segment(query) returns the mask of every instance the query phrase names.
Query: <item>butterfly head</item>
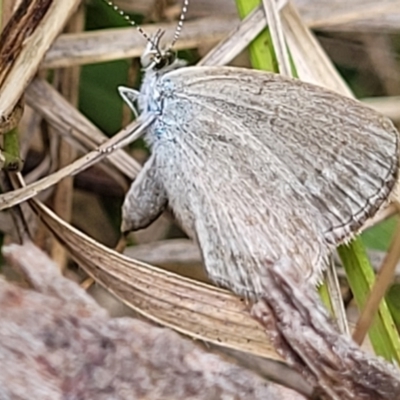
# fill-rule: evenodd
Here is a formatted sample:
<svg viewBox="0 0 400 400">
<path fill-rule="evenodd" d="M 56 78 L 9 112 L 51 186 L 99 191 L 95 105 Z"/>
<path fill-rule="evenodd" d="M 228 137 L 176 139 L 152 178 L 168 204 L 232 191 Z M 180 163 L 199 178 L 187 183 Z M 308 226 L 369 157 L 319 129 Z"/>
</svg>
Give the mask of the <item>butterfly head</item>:
<svg viewBox="0 0 400 400">
<path fill-rule="evenodd" d="M 131 25 L 135 27 L 148 42 L 148 44 L 141 58 L 141 64 L 144 69 L 156 71 L 163 70 L 170 66 L 175 67 L 185 65 L 181 62 L 177 63 L 176 53 L 172 49 L 180 35 L 188 8 L 189 0 L 183 0 L 183 4 L 181 14 L 177 25 L 175 31 L 173 39 L 169 47 L 165 50 L 161 49 L 159 44 L 160 40 L 164 33 L 164 31 L 158 30 L 152 38 L 139 26 L 122 10 L 110 0 L 102 0 L 108 5 Z"/>
<path fill-rule="evenodd" d="M 144 52 L 141 57 L 141 63 L 142 67 L 146 70 L 150 69 L 155 71 L 162 70 L 174 64 L 176 60 L 176 53 L 170 48 L 164 50 L 160 48 L 160 40 L 165 31 L 158 30 L 154 36 L 149 40 L 146 48 Z"/>
</svg>

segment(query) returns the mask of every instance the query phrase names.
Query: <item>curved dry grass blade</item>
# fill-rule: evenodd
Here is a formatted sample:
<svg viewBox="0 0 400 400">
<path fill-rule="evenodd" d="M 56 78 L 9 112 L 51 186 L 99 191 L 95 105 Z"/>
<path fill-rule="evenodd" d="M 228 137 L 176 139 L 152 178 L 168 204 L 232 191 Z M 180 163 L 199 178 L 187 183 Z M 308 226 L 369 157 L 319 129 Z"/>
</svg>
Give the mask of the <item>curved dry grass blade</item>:
<svg viewBox="0 0 400 400">
<path fill-rule="evenodd" d="M 66 247 L 72 256 L 89 275 L 131 308 L 147 318 L 193 338 L 213 343 L 217 345 L 272 359 L 281 360 L 266 340 L 263 330 L 250 316 L 246 304 L 228 291 L 194 281 L 149 265 L 128 258 L 98 243 L 63 221 L 41 203 L 32 200 L 31 205 L 44 223 Z"/>
<path fill-rule="evenodd" d="M 78 107 L 79 101 L 79 88 L 81 73 L 81 68 L 77 66 L 67 69 L 54 70 L 53 84 L 60 92 L 74 107 Z M 54 211 L 64 219 L 70 222 L 72 217 L 73 210 L 74 186 L 74 178 L 70 177 L 62 180 L 55 186 L 52 198 L 52 207 Z M 58 164 L 59 168 L 66 166 L 75 160 L 78 154 L 75 146 L 65 141 L 60 140 L 57 146 Z M 50 253 L 52 258 L 62 271 L 66 270 L 68 263 L 68 257 L 65 249 L 57 240 L 51 240 L 51 246 Z M 72 15 L 72 16 L 65 28 L 65 32 L 83 32 L 85 25 L 85 18 L 83 5 Z M 57 131 L 51 126 L 49 130 L 52 136 Z M 41 229 L 39 226 L 38 235 Z"/>
<path fill-rule="evenodd" d="M 95 150 L 89 153 L 65 167 L 56 172 L 29 185 L 1 195 L 0 198 L 0 210 L 14 206 L 35 196 L 40 192 L 50 187 L 58 182 L 65 177 L 71 176 L 76 174 L 91 166 L 110 154 L 110 152 L 114 151 L 118 148 L 120 144 L 126 145 L 128 141 L 134 141 L 142 135 L 144 130 L 153 122 L 152 117 L 140 123 L 135 121 L 127 127 L 114 136 Z"/>
</svg>

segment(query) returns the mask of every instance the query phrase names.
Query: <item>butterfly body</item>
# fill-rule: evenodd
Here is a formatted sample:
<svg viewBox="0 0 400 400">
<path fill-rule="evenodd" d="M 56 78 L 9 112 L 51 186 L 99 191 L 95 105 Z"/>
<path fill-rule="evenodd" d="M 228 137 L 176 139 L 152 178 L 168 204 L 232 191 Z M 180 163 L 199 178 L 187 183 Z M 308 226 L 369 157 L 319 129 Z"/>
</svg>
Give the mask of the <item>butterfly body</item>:
<svg viewBox="0 0 400 400">
<path fill-rule="evenodd" d="M 152 115 L 156 118 L 144 136 L 153 153 L 127 195 L 123 210 L 124 230 L 140 229 L 151 223 L 168 204 L 184 228 L 199 243 L 208 274 L 213 281 L 246 296 L 259 296 L 263 290 L 259 277 L 266 264 L 278 262 L 283 256 L 292 258 L 298 274 L 315 283 L 331 250 L 339 243 L 351 238 L 385 201 L 395 186 L 399 165 L 398 133 L 389 120 L 357 102 L 316 86 L 270 73 L 231 67 L 189 67 L 176 69 L 147 71 L 138 99 L 142 118 Z"/>
</svg>

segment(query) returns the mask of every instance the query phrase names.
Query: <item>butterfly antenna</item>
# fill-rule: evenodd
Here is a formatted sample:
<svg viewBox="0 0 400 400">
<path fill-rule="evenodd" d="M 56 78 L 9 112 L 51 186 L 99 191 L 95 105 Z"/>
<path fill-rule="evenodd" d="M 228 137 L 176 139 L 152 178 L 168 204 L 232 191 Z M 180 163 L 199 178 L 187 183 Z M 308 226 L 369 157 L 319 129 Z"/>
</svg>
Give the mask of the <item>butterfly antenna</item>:
<svg viewBox="0 0 400 400">
<path fill-rule="evenodd" d="M 169 47 L 171 50 L 177 41 L 181 33 L 183 25 L 188 9 L 189 4 L 189 0 L 184 0 L 183 3 L 182 10 L 179 19 L 174 35 L 174 37 L 170 46 Z"/>
<path fill-rule="evenodd" d="M 157 52 L 160 57 L 162 56 L 157 43 L 138 25 L 131 19 L 129 15 L 128 15 L 121 9 L 111 1 L 107 0 L 103 0 L 103 1 L 124 19 L 127 23 L 133 27 L 135 27 L 140 34 L 152 45 Z M 186 4 L 189 0 L 184 0 Z"/>
</svg>

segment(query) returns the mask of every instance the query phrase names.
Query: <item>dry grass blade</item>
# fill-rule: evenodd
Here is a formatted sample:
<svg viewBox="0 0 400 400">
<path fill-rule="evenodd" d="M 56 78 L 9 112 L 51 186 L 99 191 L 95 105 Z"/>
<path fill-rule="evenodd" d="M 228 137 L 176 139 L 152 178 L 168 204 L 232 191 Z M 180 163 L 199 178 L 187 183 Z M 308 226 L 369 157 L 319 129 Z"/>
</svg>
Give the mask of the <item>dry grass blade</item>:
<svg viewBox="0 0 400 400">
<path fill-rule="evenodd" d="M 238 54 L 245 49 L 252 40 L 265 28 L 266 22 L 265 13 L 261 6 L 257 8 L 246 18 L 238 25 L 235 26 L 218 45 L 213 48 L 197 65 L 224 65 L 228 63 Z M 283 4 L 282 0 L 280 3 Z"/>
<path fill-rule="evenodd" d="M 40 192 L 50 187 L 59 182 L 63 178 L 74 175 L 78 173 L 99 161 L 109 155 L 111 151 L 116 150 L 119 143 L 127 144 L 126 139 L 128 138 L 133 141 L 140 137 L 148 125 L 152 123 L 151 118 L 141 123 L 134 122 L 104 143 L 97 149 L 89 153 L 65 167 L 52 174 L 29 185 L 4 194 L 0 196 L 0 210 L 14 206 L 35 196 Z"/>
<path fill-rule="evenodd" d="M 400 24 L 399 4 L 399 0 L 383 0 L 378 2 L 374 1 L 358 1 L 350 2 L 343 0 L 334 2 L 330 1 L 325 3 L 331 7 L 331 13 L 327 10 L 325 6 L 309 0 L 307 6 L 314 7 L 313 10 L 315 12 L 312 27 L 320 26 L 327 30 L 344 30 L 348 29 L 352 30 L 364 27 L 367 29 L 378 25 L 381 32 L 392 26 L 397 31 Z"/>
<path fill-rule="evenodd" d="M 113 29 L 75 34 L 61 35 L 55 42 L 47 54 L 42 64 L 43 68 L 67 67 L 73 65 L 107 61 L 130 57 L 140 57 L 146 44 L 133 28 Z M 177 50 L 190 48 L 207 43 L 214 43 L 222 39 L 238 26 L 239 22 L 236 17 L 226 17 L 225 8 L 221 8 L 213 14 L 212 8 L 208 10 L 211 15 L 221 15 L 213 17 L 185 23 L 185 27 L 179 40 L 176 45 Z M 302 5 L 301 12 L 307 26 L 313 28 L 324 29 L 325 23 L 342 24 L 349 15 L 365 18 L 366 14 L 375 16 L 375 2 L 365 2 L 362 12 L 351 3 L 346 2 L 346 9 L 342 5 L 340 9 L 335 8 L 335 3 L 331 2 L 317 7 L 310 2 Z M 240 25 L 241 32 L 224 45 L 237 54 L 235 48 L 240 46 L 243 50 L 249 43 L 265 26 L 265 15 L 260 7 L 248 21 L 255 33 L 254 37 L 245 25 Z M 165 39 L 167 43 L 172 39 L 175 28 L 175 23 L 170 24 L 158 24 L 157 28 L 166 29 Z M 400 9 L 399 1 L 390 3 L 390 8 L 385 8 L 386 14 L 381 17 L 384 22 L 398 14 L 393 14 L 394 9 Z M 144 25 L 143 28 L 151 34 L 156 29 L 155 25 Z M 286 0 L 280 0 L 277 5 L 279 10 L 285 4 Z M 213 60 L 214 65 L 221 65 L 225 62 Z M 317 21 L 325 17 L 328 21 Z M 222 17 L 220 10 L 225 10 Z M 232 7 L 233 2 L 229 1 Z M 400 13 L 397 18 L 400 20 Z M 352 6 L 355 10 L 351 11 Z"/>
<path fill-rule="evenodd" d="M 61 35 L 55 42 L 47 54 L 42 64 L 42 68 L 56 68 L 88 63 L 101 62 L 132 57 L 141 57 L 147 43 L 142 36 L 138 34 L 136 28 L 122 28 L 120 29 L 107 29 L 76 34 L 69 34 Z M 198 47 L 207 43 L 214 44 L 223 38 L 238 24 L 233 18 L 214 18 L 210 18 L 185 23 L 185 27 L 174 49 L 179 50 Z M 154 33 L 159 29 L 166 30 L 162 40 L 166 43 L 171 43 L 176 27 L 176 22 L 168 24 L 145 25 L 141 27 L 150 35 Z"/>
<path fill-rule="evenodd" d="M 149 319 L 196 339 L 203 340 L 221 346 L 277 360 L 280 358 L 266 340 L 263 330 L 250 316 L 246 304 L 229 292 L 198 282 L 128 258 L 96 242 L 60 219 L 52 212 L 39 202 L 32 201 L 31 204 L 42 220 L 67 249 L 80 266 L 96 281 L 141 315 Z"/>
<path fill-rule="evenodd" d="M 333 312 L 335 318 L 340 332 L 345 335 L 350 336 L 350 331 L 345 310 L 338 277 L 337 271 L 332 257 L 331 257 L 328 264 L 327 268 L 324 272 L 324 278 L 328 291 Z"/>
<path fill-rule="evenodd" d="M 391 96 L 387 97 L 381 97 L 365 98 L 361 100 L 380 113 L 391 118 L 394 122 L 399 123 L 400 121 L 400 96 Z"/>
<path fill-rule="evenodd" d="M 278 65 L 278 72 L 283 75 L 288 77 L 292 77 L 292 74 L 289 57 L 287 50 L 282 28 L 281 20 L 280 19 L 278 10 L 274 0 L 263 0 L 263 4 L 267 18 L 269 29 L 276 58 Z"/>
<path fill-rule="evenodd" d="M 378 2 L 374 0 L 354 0 L 350 1 L 346 0 L 294 0 L 294 4 L 298 7 L 302 18 L 308 27 L 315 28 L 322 30 L 325 29 L 330 30 L 334 29 L 351 31 L 356 29 L 369 31 L 375 29 L 381 32 L 388 30 L 398 31 L 400 24 L 400 6 L 398 0 L 382 0 Z M 231 0 L 193 0 L 189 9 L 188 18 L 202 17 L 209 13 L 215 16 L 222 15 L 236 16 L 237 14 L 234 4 Z M 116 0 L 116 2 L 122 9 L 147 15 L 150 11 L 152 3 L 145 0 L 137 0 L 133 2 L 130 0 Z M 179 0 L 175 1 L 179 8 Z"/>
<path fill-rule="evenodd" d="M 40 78 L 36 78 L 29 86 L 26 95 L 27 104 L 41 115 L 61 134 L 68 140 L 82 150 L 91 150 L 105 142 L 108 138 L 91 122 L 85 117 L 75 108 L 49 84 Z M 135 178 L 141 167 L 135 160 L 122 150 L 118 150 L 107 158 L 117 169 L 131 179 Z"/>
<path fill-rule="evenodd" d="M 20 98 L 29 82 L 35 74 L 44 55 L 69 18 L 71 14 L 79 3 L 79 0 L 66 0 L 62 1 L 50 0 L 32 0 L 28 6 L 27 2 L 23 2 L 2 33 L 1 44 L 2 71 L 1 80 L 0 115 L 5 116 L 10 114 Z"/>
<path fill-rule="evenodd" d="M 352 94 L 347 85 L 339 75 L 332 63 L 315 38 L 303 23 L 299 14 L 292 4 L 289 3 L 283 10 L 281 14 L 286 39 L 300 79 L 311 83 L 324 86 L 346 96 L 352 97 Z"/>
<path fill-rule="evenodd" d="M 79 101 L 80 67 L 76 66 L 68 69 L 58 70 L 54 71 L 53 84 L 60 92 L 74 107 L 78 107 Z M 74 187 L 74 177 L 69 177 L 59 182 L 54 189 L 52 200 L 52 206 L 55 212 L 65 220 L 70 222 L 72 218 L 73 207 Z M 77 155 L 77 149 L 67 141 L 58 140 L 57 152 L 58 166 L 63 167 L 74 161 Z M 52 240 L 50 253 L 52 258 L 64 272 L 68 265 L 68 256 L 66 250 L 58 241 Z M 85 23 L 83 5 L 72 15 L 65 29 L 65 32 L 80 32 L 84 29 Z M 50 130 L 53 141 L 56 136 L 54 133 L 55 129 L 51 126 Z M 39 227 L 39 231 L 44 228 Z"/>
</svg>

